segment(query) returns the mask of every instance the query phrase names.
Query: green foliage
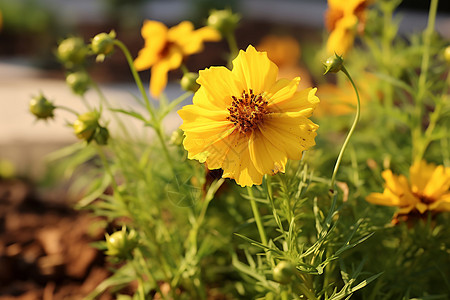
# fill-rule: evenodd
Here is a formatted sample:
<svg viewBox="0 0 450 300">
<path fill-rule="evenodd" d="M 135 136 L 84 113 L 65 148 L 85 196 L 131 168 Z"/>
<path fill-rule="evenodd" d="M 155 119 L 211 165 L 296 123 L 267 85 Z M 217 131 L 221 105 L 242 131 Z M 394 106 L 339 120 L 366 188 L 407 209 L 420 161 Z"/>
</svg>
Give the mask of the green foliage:
<svg viewBox="0 0 450 300">
<path fill-rule="evenodd" d="M 129 52 L 119 40 L 107 40 L 122 50 L 129 63 L 142 97 L 135 99 L 144 107 L 144 112 L 111 107 L 98 89 L 102 104 L 88 133 L 96 133 L 104 106 L 114 114 L 123 134 L 112 133 L 108 142 L 78 144 L 55 153 L 52 160 L 60 161 L 66 175 L 75 178 L 74 186 L 85 191 L 77 206 L 106 219 L 120 234 L 121 241 L 110 240 L 113 234 L 107 236 L 107 241 L 98 244 L 117 263 L 115 273 L 97 287 L 87 299 L 96 299 L 107 289 L 117 292 L 117 299 L 148 299 L 157 295 L 158 299 L 214 299 L 215 295 L 221 299 L 384 299 L 448 299 L 450 295 L 450 220 L 448 213 L 429 213 L 425 218 L 392 224 L 395 208 L 372 205 L 364 200 L 369 193 L 382 191 L 384 182 L 381 173 L 383 169 L 391 169 L 397 174 L 406 174 L 411 162 L 422 159 L 449 167 L 449 68 L 441 54 L 445 43 L 432 31 L 434 11 L 430 10 L 430 24 L 424 33 L 402 38 L 397 36 L 398 21 L 392 17 L 398 1 L 382 1 L 370 10 L 368 25 L 360 47 L 354 49 L 344 61 L 345 67 L 338 69 L 352 74 L 357 87 L 363 84 L 364 76 L 371 73 L 370 88 L 360 95 L 365 108 L 361 110 L 361 119 L 346 149 L 341 147 L 351 123 L 349 115 L 317 117 L 320 126 L 315 148 L 304 155 L 302 161 L 289 161 L 285 174 L 265 177 L 262 185 L 245 190 L 195 161 L 188 160 L 177 131 L 172 140 L 162 126 L 162 120 L 179 106 L 191 93 L 185 94 L 171 101 L 162 96 L 158 108 L 151 103 L 134 68 Z M 129 134 L 121 116 L 131 117 L 141 122 L 143 127 L 154 134 L 151 142 Z M 135 281 L 138 285 L 135 296 L 121 295 L 121 288 Z M 334 168 L 339 153 L 342 157 L 340 168 Z M 338 73 L 337 84 L 346 85 Z M 121 263 L 116 260 L 120 253 Z"/>
</svg>

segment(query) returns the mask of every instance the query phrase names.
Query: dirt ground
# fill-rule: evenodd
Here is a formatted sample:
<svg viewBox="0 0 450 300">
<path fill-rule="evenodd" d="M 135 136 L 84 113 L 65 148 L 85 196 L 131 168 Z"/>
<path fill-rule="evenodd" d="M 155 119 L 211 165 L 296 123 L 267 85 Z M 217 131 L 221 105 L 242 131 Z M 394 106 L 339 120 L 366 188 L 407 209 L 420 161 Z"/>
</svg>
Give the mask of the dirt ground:
<svg viewBox="0 0 450 300">
<path fill-rule="evenodd" d="M 31 300 L 38 299 L 50 300 L 65 299 L 82 299 L 92 291 L 99 283 L 110 275 L 107 262 L 102 252 L 93 247 L 90 243 L 100 240 L 104 238 L 104 231 L 97 225 L 99 220 L 84 212 L 76 211 L 63 201 L 46 201 L 38 197 L 33 185 L 23 180 L 14 179 L 6 180 L 0 179 L 0 300 L 15 299 Z M 99 299 L 113 299 L 110 294 L 104 294 Z"/>
</svg>

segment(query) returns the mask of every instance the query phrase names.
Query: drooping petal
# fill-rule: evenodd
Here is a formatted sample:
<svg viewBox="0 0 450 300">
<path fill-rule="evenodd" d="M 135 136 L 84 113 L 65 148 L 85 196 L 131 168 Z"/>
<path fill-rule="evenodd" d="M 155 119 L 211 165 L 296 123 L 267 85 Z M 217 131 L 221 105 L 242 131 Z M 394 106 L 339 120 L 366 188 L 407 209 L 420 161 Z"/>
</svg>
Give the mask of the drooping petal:
<svg viewBox="0 0 450 300">
<path fill-rule="evenodd" d="M 174 48 L 171 48 L 165 59 L 161 60 L 155 64 L 152 68 L 150 82 L 150 91 L 153 97 L 158 98 L 161 93 L 167 85 L 168 75 L 168 71 L 176 68 L 180 66 L 182 61 L 182 57 L 181 53 Z"/>
<path fill-rule="evenodd" d="M 267 54 L 264 52 L 257 52 L 253 46 L 249 45 L 245 52 L 240 50 L 239 54 L 236 59 L 233 60 L 233 67 L 232 71 L 239 80 L 243 82 L 246 91 L 252 89 L 255 94 L 259 94 L 265 91 L 275 83 L 278 73 L 278 67 L 267 58 Z"/>
<path fill-rule="evenodd" d="M 430 204 L 429 207 L 430 210 L 441 211 L 446 211 L 450 212 L 450 192 L 443 194 L 439 199 L 439 200 L 435 202 Z"/>
</svg>

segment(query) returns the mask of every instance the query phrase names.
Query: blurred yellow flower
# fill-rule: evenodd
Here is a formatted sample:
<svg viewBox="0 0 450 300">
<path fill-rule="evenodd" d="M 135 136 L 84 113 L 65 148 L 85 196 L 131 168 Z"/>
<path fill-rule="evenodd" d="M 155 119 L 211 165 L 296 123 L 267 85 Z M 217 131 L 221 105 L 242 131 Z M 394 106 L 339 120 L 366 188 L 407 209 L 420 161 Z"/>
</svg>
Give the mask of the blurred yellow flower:
<svg viewBox="0 0 450 300">
<path fill-rule="evenodd" d="M 177 25 L 169 29 L 161 22 L 150 20 L 146 20 L 141 30 L 141 34 L 145 41 L 144 48 L 139 51 L 138 56 L 133 63 L 138 71 L 145 70 L 151 68 L 150 91 L 153 97 L 157 98 L 161 93 L 167 84 L 168 76 L 169 71 L 180 67 L 184 58 L 195 53 L 202 51 L 204 41 L 217 41 L 221 39 L 220 33 L 216 30 L 210 27 L 205 27 L 195 30 L 193 24 L 188 21 L 184 21 Z"/>
<path fill-rule="evenodd" d="M 263 37 L 256 47 L 257 50 L 267 52 L 268 58 L 278 66 L 279 70 L 278 78 L 293 78 L 301 75 L 302 80 L 299 85 L 299 89 L 307 88 L 311 86 L 311 79 L 308 71 L 304 68 L 300 66 L 301 48 L 299 42 L 294 37 L 287 35 L 268 35 Z"/>
<path fill-rule="evenodd" d="M 352 48 L 354 41 L 357 32 L 362 33 L 364 29 L 366 18 L 366 9 L 370 2 L 370 0 L 349 0 L 345 1 L 339 0 L 328 0 L 328 9 L 325 14 L 325 24 L 330 34 L 326 46 L 328 54 L 331 55 L 335 53 L 339 55 L 344 55 Z"/>
<path fill-rule="evenodd" d="M 450 168 L 439 165 L 429 164 L 424 161 L 418 161 L 411 166 L 409 172 L 409 180 L 403 175 L 394 175 L 391 170 L 385 170 L 382 174 L 386 185 L 383 193 L 373 193 L 367 196 L 366 200 L 374 204 L 400 207 L 396 215 L 423 214 L 427 211 L 450 211 Z"/>
<path fill-rule="evenodd" d="M 193 105 L 187 105 L 178 112 L 184 122 L 180 127 L 184 132 L 185 138 L 183 144 L 188 153 L 188 158 L 206 162 L 208 169 L 223 169 L 223 178 L 233 178 L 241 186 L 261 185 L 263 175 L 284 172 L 287 159 L 300 159 L 303 151 L 315 145 L 314 140 L 318 126 L 308 119 L 319 101 L 315 95 L 316 89 L 309 88 L 298 92 L 297 87 L 300 81 L 299 76 L 292 80 L 283 79 L 277 80 L 278 68 L 267 56 L 266 52 L 258 52 L 253 46 L 249 46 L 246 51 L 241 50 L 234 62 L 232 70 L 222 67 L 213 67 L 200 71 L 198 82 L 200 86 L 193 99 Z"/>
</svg>

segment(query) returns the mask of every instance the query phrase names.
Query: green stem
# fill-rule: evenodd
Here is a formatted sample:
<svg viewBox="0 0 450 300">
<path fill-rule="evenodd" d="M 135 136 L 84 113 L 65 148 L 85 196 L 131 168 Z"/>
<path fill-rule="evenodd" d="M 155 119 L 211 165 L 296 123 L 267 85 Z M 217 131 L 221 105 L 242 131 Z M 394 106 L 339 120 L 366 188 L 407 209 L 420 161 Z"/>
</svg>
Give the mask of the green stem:
<svg viewBox="0 0 450 300">
<path fill-rule="evenodd" d="M 357 97 L 357 101 L 356 114 L 352 125 L 342 146 L 336 162 L 335 165 L 331 180 L 330 188 L 333 192 L 334 190 L 335 182 L 337 173 L 344 153 L 346 148 L 347 148 L 349 141 L 352 135 L 359 120 L 360 114 L 360 99 L 358 91 L 350 75 L 344 66 L 342 66 L 342 71 L 347 77 L 351 83 L 353 87 Z"/>
<path fill-rule="evenodd" d="M 415 125 L 416 126 L 412 131 L 413 149 L 412 153 L 412 157 L 413 161 L 420 159 L 421 154 L 420 145 L 417 144 L 420 143 L 422 135 L 422 123 L 423 103 L 426 93 L 426 84 L 430 59 L 430 50 L 431 38 L 434 31 L 435 25 L 438 2 L 438 0 L 431 0 L 428 17 L 428 22 L 427 27 L 424 32 L 424 36 L 423 53 L 420 73 L 418 81 L 418 89 L 416 98 L 415 109 L 415 116 L 416 120 Z"/>
<path fill-rule="evenodd" d="M 118 40 L 114 40 L 115 45 L 116 45 L 121 49 L 125 56 L 137 86 L 145 102 L 146 107 L 151 117 L 152 122 L 156 122 L 156 115 L 153 107 L 149 99 L 146 91 L 143 86 L 141 79 L 134 65 L 132 57 L 128 49 L 122 42 Z"/>
<path fill-rule="evenodd" d="M 229 45 L 230 53 L 228 65 L 231 67 L 231 63 L 233 59 L 237 56 L 239 52 L 239 48 L 238 48 L 235 36 L 233 32 L 230 32 L 225 35 L 228 45 Z"/>
<path fill-rule="evenodd" d="M 65 106 L 57 105 L 56 104 L 55 108 L 64 110 L 74 114 L 77 116 L 79 116 L 79 113 L 73 109 Z"/>
<path fill-rule="evenodd" d="M 262 244 L 266 246 L 268 245 L 266 233 L 263 225 L 256 201 L 255 201 L 252 189 L 251 187 L 247 187 L 248 194 L 250 199 L 250 202 L 255 221 L 257 226 L 261 241 Z"/>
</svg>

